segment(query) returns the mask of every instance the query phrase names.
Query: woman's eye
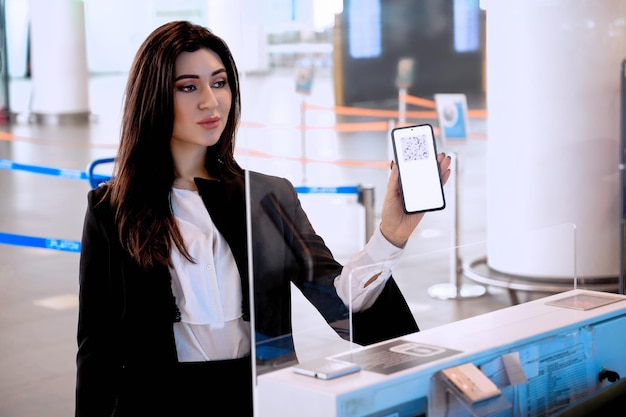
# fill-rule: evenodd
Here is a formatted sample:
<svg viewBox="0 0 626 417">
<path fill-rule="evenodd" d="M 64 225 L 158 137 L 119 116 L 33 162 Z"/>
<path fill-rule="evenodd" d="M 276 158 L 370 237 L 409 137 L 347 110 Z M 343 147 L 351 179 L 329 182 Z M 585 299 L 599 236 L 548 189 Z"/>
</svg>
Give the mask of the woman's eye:
<svg viewBox="0 0 626 417">
<path fill-rule="evenodd" d="M 178 87 L 179 92 L 180 91 L 187 92 L 195 91 L 196 89 L 195 85 L 191 84 L 187 85 L 183 85 Z"/>
<path fill-rule="evenodd" d="M 216 80 L 212 85 L 213 88 L 223 88 L 226 84 L 226 80 Z"/>
</svg>

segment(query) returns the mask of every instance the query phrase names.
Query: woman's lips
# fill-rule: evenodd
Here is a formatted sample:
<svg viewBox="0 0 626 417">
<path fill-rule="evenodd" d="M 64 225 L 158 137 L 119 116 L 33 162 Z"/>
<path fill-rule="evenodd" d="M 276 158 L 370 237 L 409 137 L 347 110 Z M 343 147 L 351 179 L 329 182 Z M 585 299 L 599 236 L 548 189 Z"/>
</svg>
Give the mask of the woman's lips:
<svg viewBox="0 0 626 417">
<path fill-rule="evenodd" d="M 220 124 L 220 118 L 218 117 L 214 117 L 210 118 L 204 119 L 197 123 L 203 128 L 206 129 L 212 129 L 217 128 Z"/>
</svg>

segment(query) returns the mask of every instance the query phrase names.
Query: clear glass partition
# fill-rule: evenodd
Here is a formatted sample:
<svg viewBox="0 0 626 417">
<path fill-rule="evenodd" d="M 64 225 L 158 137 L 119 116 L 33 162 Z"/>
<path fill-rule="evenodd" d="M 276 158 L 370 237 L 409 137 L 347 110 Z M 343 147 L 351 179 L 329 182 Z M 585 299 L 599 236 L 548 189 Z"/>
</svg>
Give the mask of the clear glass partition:
<svg viewBox="0 0 626 417">
<path fill-rule="evenodd" d="M 488 241 L 467 242 L 454 247 L 446 246 L 442 236 L 438 241 L 431 236 L 432 230 L 418 229 L 407 245 L 402 256 L 393 263 L 392 278 L 400 290 L 421 330 L 425 330 L 494 310 L 481 307 L 481 297 L 498 297 L 504 307 L 547 295 L 580 288 L 601 291 L 614 291 L 616 283 L 614 279 L 590 277 L 582 271 L 576 251 L 577 230 L 574 224 L 561 224 L 510 235 L 512 241 L 510 256 L 521 260 L 528 269 L 522 272 L 504 269 L 490 263 L 487 254 L 491 253 Z M 363 271 L 385 269 L 385 263 L 366 265 L 354 270 L 349 276 L 354 280 L 363 281 Z M 444 283 L 457 291 L 444 297 L 432 289 Z M 354 329 L 359 326 L 355 321 L 358 313 L 349 305 L 351 324 L 350 340 L 354 342 Z M 486 291 L 480 294 L 474 292 L 462 293 L 465 286 L 482 286 Z M 525 258 L 524 251 L 537 251 L 542 253 L 531 261 Z M 449 235 L 448 231 L 443 231 L 442 235 Z"/>
<path fill-rule="evenodd" d="M 614 290 L 615 282 L 609 279 L 587 279 L 585 268 L 577 262 L 578 231 L 575 224 L 537 225 L 533 230 L 511 230 L 506 244 L 490 251 L 488 235 L 481 227 L 482 219 L 464 219 L 461 210 L 468 204 L 478 204 L 460 186 L 465 171 L 459 170 L 445 186 L 447 206 L 443 211 L 427 213 L 399 258 L 392 262 L 369 263 L 355 268 L 343 279 L 360 282 L 373 273 L 391 269 L 392 275 L 382 296 L 393 301 L 358 312 L 350 301 L 344 304 L 335 291 L 334 281 L 350 258 L 364 247 L 374 228 L 378 227 L 380 210 L 389 174 L 387 147 L 388 132 L 361 133 L 359 139 L 366 141 L 378 161 L 367 161 L 371 167 L 355 167 L 340 160 L 312 161 L 292 148 L 291 154 L 268 156 L 253 151 L 254 127 L 244 127 L 250 149 L 240 148 L 242 165 L 266 173 L 262 165 L 269 162 L 270 172 L 291 182 L 293 189 L 281 181 L 248 171 L 248 223 L 251 281 L 250 293 L 255 295 L 252 322 L 254 326 L 255 386 L 264 378 L 273 378 L 276 372 L 288 379 L 296 365 L 329 358 L 352 362 L 369 372 L 397 372 L 418 364 L 414 360 L 388 368 L 365 347 L 409 334 L 411 318 L 423 330 L 492 311 L 494 303 L 482 304 L 481 297 L 495 298 L 502 308 L 539 296 L 581 287 L 602 290 Z M 301 131 L 274 134 L 272 128 L 264 128 L 263 133 L 273 141 L 301 141 Z M 354 137 L 331 132 L 322 139 L 341 148 Z M 367 206 L 363 193 L 372 191 L 372 185 L 362 186 L 362 177 L 376 184 L 374 197 Z M 443 286 L 453 290 L 444 296 L 433 288 Z M 261 405 L 269 393 L 261 391 L 256 400 Z M 496 264 L 490 264 L 489 253 L 495 254 Z M 457 158 L 455 150 L 442 149 Z M 316 152 L 328 152 L 312 145 Z M 466 292 L 470 287 L 484 290 Z M 444 351 L 454 355 L 457 348 Z"/>
<path fill-rule="evenodd" d="M 445 225 L 450 213 L 438 213 L 430 213 L 409 241 L 401 257 L 393 262 L 366 264 L 354 269 L 345 279 L 363 283 L 372 272 L 391 269 L 392 273 L 379 300 L 371 308 L 360 311 L 349 302 L 345 309 L 336 308 L 331 289 L 325 285 L 318 286 L 309 279 L 318 266 L 293 257 L 298 265 L 293 271 L 300 279 L 290 285 L 292 333 L 268 337 L 257 329 L 256 352 L 256 377 L 258 416 L 267 415 L 267 405 L 279 401 L 289 410 L 291 400 L 275 389 L 277 384 L 304 384 L 307 377 L 297 374 L 299 366 L 321 372 L 320 361 L 345 362 L 358 365 L 359 371 L 388 376 L 461 353 L 463 344 L 432 346 L 432 353 L 424 356 L 403 351 L 414 345 L 406 336 L 492 311 L 495 304 L 503 308 L 548 295 L 579 288 L 603 291 L 615 290 L 616 281 L 588 279 L 578 263 L 576 249 L 577 229 L 573 224 L 553 225 L 511 235 L 513 256 L 524 257 L 523 251 L 534 251 L 536 246 L 544 255 L 528 261 L 533 273 L 520 274 L 492 267 L 487 258 L 488 240 L 465 242 L 453 247 L 448 243 L 454 239 L 452 229 L 434 227 Z M 459 290 L 444 299 L 433 294 L 431 288 L 446 284 Z M 482 295 L 468 294 L 461 291 L 465 286 L 478 286 L 486 290 Z M 316 305 L 325 308 L 331 307 L 332 315 L 320 313 L 305 297 L 310 295 Z M 284 239 L 272 252 L 290 250 L 290 245 L 283 246 Z M 303 246 L 296 246 L 293 253 L 306 253 Z M 267 312 L 256 309 L 256 319 L 265 316 Z M 419 330 L 411 331 L 410 320 L 415 320 Z M 274 389 L 265 389 L 269 380 Z M 310 389 L 323 389 L 319 386 L 311 385 Z"/>
</svg>

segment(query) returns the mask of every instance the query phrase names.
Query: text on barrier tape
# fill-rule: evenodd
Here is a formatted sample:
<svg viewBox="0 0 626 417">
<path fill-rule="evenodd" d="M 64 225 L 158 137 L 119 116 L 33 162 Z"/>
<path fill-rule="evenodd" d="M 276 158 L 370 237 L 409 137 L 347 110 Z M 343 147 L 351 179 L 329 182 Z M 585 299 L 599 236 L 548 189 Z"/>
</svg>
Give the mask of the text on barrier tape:
<svg viewBox="0 0 626 417">
<path fill-rule="evenodd" d="M 27 236 L 7 233 L 0 232 L 0 244 L 7 244 L 21 246 L 35 247 L 71 252 L 80 252 L 80 242 L 76 241 L 60 239 L 52 239 L 48 238 Z"/>
</svg>

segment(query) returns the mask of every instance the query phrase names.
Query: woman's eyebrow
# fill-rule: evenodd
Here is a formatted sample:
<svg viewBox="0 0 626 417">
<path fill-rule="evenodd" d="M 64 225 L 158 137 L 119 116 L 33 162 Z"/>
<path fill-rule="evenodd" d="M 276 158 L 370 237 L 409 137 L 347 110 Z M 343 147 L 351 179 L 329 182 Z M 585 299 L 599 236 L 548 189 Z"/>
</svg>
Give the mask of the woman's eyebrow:
<svg viewBox="0 0 626 417">
<path fill-rule="evenodd" d="M 177 76 L 174 81 L 178 81 L 178 80 L 191 78 L 192 79 L 199 79 L 200 77 L 199 75 L 193 74 L 182 74 L 184 75 Z M 225 73 L 227 69 L 223 68 L 220 68 L 211 73 L 211 77 L 217 75 L 221 73 Z"/>
</svg>

